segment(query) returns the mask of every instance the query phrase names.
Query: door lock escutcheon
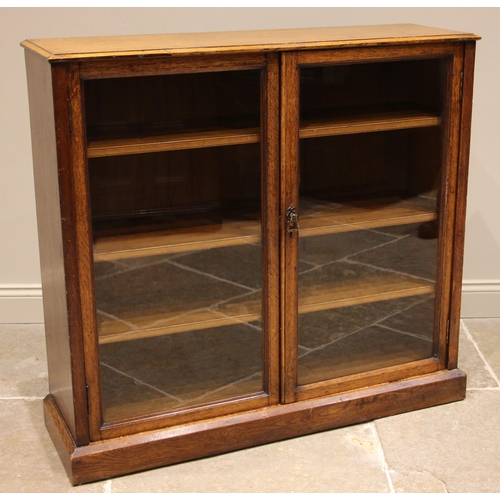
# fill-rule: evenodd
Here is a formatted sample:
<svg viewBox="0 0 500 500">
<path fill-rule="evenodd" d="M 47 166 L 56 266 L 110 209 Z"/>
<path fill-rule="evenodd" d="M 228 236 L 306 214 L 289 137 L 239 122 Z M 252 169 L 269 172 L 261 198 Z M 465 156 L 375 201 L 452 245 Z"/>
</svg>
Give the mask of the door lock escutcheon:
<svg viewBox="0 0 500 500">
<path fill-rule="evenodd" d="M 299 230 L 299 225 L 298 216 L 295 207 L 292 205 L 290 205 L 287 211 L 286 216 L 286 224 L 287 232 L 289 233 L 298 232 Z"/>
</svg>

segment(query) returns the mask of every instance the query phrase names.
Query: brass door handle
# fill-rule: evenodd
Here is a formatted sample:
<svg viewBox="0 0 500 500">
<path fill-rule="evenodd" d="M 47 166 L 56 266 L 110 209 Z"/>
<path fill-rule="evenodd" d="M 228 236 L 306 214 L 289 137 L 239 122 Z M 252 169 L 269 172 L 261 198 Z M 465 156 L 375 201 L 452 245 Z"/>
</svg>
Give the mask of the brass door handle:
<svg viewBox="0 0 500 500">
<path fill-rule="evenodd" d="M 297 215 L 295 207 L 292 205 L 290 205 L 287 211 L 286 216 L 286 228 L 288 233 L 298 232 L 299 230 L 299 226 L 298 215 Z"/>
</svg>

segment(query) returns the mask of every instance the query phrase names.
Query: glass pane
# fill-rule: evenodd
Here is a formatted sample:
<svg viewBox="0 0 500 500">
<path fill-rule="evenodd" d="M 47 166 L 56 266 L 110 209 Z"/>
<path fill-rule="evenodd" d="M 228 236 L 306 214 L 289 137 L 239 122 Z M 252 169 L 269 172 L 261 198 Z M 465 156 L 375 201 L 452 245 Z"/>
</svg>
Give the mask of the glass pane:
<svg viewBox="0 0 500 500">
<path fill-rule="evenodd" d="M 94 245 L 95 291 L 100 348 L 102 402 L 105 421 L 137 416 L 227 399 L 262 391 L 261 260 L 261 164 L 259 139 L 260 119 L 260 74 L 257 70 L 186 75 L 89 81 L 86 85 L 86 104 L 89 117 L 89 176 Z M 243 133 L 241 143 L 227 140 L 231 130 Z M 249 142 L 246 126 L 256 138 Z M 136 147 L 143 148 L 140 154 L 132 154 Z"/>
<path fill-rule="evenodd" d="M 432 357 L 435 314 L 434 290 L 436 278 L 440 183 L 442 163 L 444 59 L 422 60 L 301 68 L 300 217 L 299 248 L 299 384 L 307 384 Z"/>
</svg>

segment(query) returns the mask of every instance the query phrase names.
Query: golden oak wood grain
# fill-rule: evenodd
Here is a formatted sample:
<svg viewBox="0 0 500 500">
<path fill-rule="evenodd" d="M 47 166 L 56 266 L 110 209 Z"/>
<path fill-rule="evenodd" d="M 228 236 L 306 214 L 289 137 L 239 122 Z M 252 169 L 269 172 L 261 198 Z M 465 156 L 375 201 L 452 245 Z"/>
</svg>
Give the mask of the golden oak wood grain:
<svg viewBox="0 0 500 500">
<path fill-rule="evenodd" d="M 411 24 L 388 24 L 386 25 L 334 27 L 303 29 L 290 29 L 251 31 L 215 32 L 184 34 L 149 35 L 45 39 L 36 39 L 23 42 L 24 46 L 51 60 L 88 59 L 106 57 L 129 56 L 199 54 L 239 52 L 286 51 L 348 46 L 419 43 L 433 41 L 448 41 L 470 39 L 478 39 L 477 35 L 461 32 L 428 27 Z"/>
<path fill-rule="evenodd" d="M 280 283 L 280 267 L 279 256 L 280 234 L 280 155 L 279 148 L 280 126 L 280 54 L 270 52 L 267 56 L 267 65 L 262 75 L 262 90 L 261 94 L 262 120 L 261 160 L 262 164 L 261 175 L 262 209 L 261 218 L 263 295 L 264 299 L 261 304 L 263 321 L 263 337 L 265 348 L 263 352 L 263 373 L 264 389 L 269 395 L 269 404 L 278 404 L 280 397 L 280 305 L 279 299 Z"/>
<path fill-rule="evenodd" d="M 287 229 L 287 213 L 291 208 L 299 206 L 299 199 L 297 175 L 299 168 L 299 73 L 297 67 L 297 52 L 292 52 L 281 55 L 281 111 L 281 141 L 280 145 L 281 155 L 281 258 L 281 361 L 281 403 L 290 403 L 295 401 L 295 391 L 297 383 L 297 366 L 298 344 L 297 338 L 298 284 L 298 232 L 290 233 Z"/>
<path fill-rule="evenodd" d="M 106 421 L 101 430 L 103 439 L 113 439 L 125 435 L 129 435 L 139 432 L 147 432 L 155 429 L 189 425 L 197 421 L 218 418 L 259 409 L 272 405 L 269 395 L 261 391 L 232 398 L 222 399 L 214 403 L 201 403 L 175 408 L 170 407 L 167 402 L 169 398 L 159 398 L 133 403 L 111 406 L 106 409 Z M 131 419 L 129 415 L 139 415 L 143 418 Z"/>
<path fill-rule="evenodd" d="M 128 138 L 108 140 L 94 140 L 89 143 L 87 152 L 88 158 L 125 155 L 198 148 L 228 146 L 232 145 L 256 143 L 260 141 L 260 134 L 257 128 L 249 129 L 221 130 L 213 130 L 175 134 L 148 136 L 141 138 Z M 325 119 L 321 120 L 308 120 L 301 123 L 299 134 L 300 139 L 371 132 L 435 126 L 440 125 L 440 117 L 429 113 L 410 110 Z"/>
<path fill-rule="evenodd" d="M 81 329 L 77 337 L 77 330 L 74 326 L 75 336 L 73 349 L 78 355 L 73 355 L 73 359 L 81 362 L 80 353 L 84 354 L 83 365 L 85 372 L 85 387 L 79 403 L 78 413 L 88 429 L 90 440 L 100 439 L 99 429 L 101 420 L 100 372 L 93 369 L 99 362 L 97 335 L 97 326 L 94 301 L 94 281 L 92 255 L 91 221 L 88 194 L 89 190 L 87 166 L 85 159 L 85 132 L 84 109 L 82 81 L 78 76 L 78 63 L 71 63 L 66 66 L 69 108 L 64 111 L 69 114 L 70 158 L 67 173 L 70 177 L 71 194 L 67 198 L 67 202 L 71 207 L 71 218 L 67 221 L 75 232 L 71 236 L 75 254 L 71 259 L 76 268 L 71 280 L 77 284 L 73 300 L 76 311 L 70 315 L 79 319 Z"/>
<path fill-rule="evenodd" d="M 52 390 L 72 434 L 76 435 L 73 402 L 73 387 L 68 382 L 72 377 L 70 343 L 67 320 L 67 309 L 63 242 L 60 215 L 60 200 L 57 167 L 57 156 L 52 95 L 52 78 L 49 65 L 36 54 L 27 51 L 26 58 L 32 139 L 33 166 L 34 174 L 42 284 L 44 296 L 44 318 L 47 334 L 46 341 L 48 349 L 48 367 Z"/>
<path fill-rule="evenodd" d="M 300 139 L 316 137 L 320 137 L 384 131 L 389 130 L 400 130 L 410 128 L 416 128 L 434 126 L 438 126 L 441 122 L 440 117 L 426 112 L 407 110 L 409 111 L 400 111 L 359 115 L 354 114 L 348 117 L 331 118 L 320 120 L 308 120 L 301 123 L 299 134 Z"/>
<path fill-rule="evenodd" d="M 391 366 L 369 370 L 365 369 L 356 374 L 355 369 L 360 367 L 352 364 L 353 373 L 347 376 L 341 373 L 333 373 L 336 367 L 332 365 L 332 372 L 328 374 L 329 378 L 322 381 L 300 385 L 297 388 L 297 400 L 300 401 L 322 397 L 332 394 L 338 394 L 358 390 L 362 388 L 375 386 L 383 384 L 387 384 L 404 379 L 410 379 L 431 374 L 439 370 L 437 360 L 430 358 L 415 361 L 411 360 L 402 366 Z M 368 359 L 370 356 L 370 346 L 367 346 Z"/>
<path fill-rule="evenodd" d="M 94 261 L 98 262 L 205 249 L 258 243 L 260 239 L 260 222 L 251 220 L 228 221 L 216 226 L 209 223 L 189 226 L 182 224 L 160 231 L 130 234 L 121 236 L 106 236 L 100 237 L 97 233 L 94 247 Z M 300 235 L 304 237 L 329 234 L 373 228 L 424 222 L 436 219 L 435 204 L 422 198 L 404 199 L 393 197 L 376 200 L 359 201 L 350 205 L 329 205 L 325 203 L 317 212 L 300 217 L 301 224 Z"/>
<path fill-rule="evenodd" d="M 256 143 L 260 142 L 260 133 L 259 129 L 254 128 L 250 129 L 245 129 L 198 132 L 156 136 L 140 138 L 129 138 L 117 140 L 105 140 L 93 141 L 89 143 L 87 153 L 89 158 L 134 154 L 149 153 L 163 151 L 173 151 L 177 150 L 224 146 Z"/>
<path fill-rule="evenodd" d="M 211 72 L 248 70 L 263 68 L 266 64 L 266 55 L 262 53 L 248 53 L 243 54 L 236 53 L 232 54 L 223 53 L 217 54 L 193 55 L 169 57 L 155 55 L 146 57 L 127 57 L 125 61 L 114 57 L 110 58 L 85 59 L 80 64 L 80 76 L 85 80 L 134 76 L 150 76 L 172 74 L 191 74 Z"/>
<path fill-rule="evenodd" d="M 190 406 L 186 406 L 175 408 L 168 404 L 168 398 L 157 398 L 139 402 L 111 406 L 106 409 L 106 423 L 103 427 L 102 431 L 104 439 L 112 439 L 123 434 L 124 430 L 131 421 L 130 415 L 149 415 L 147 421 L 142 420 L 139 425 L 134 426 L 134 431 L 145 432 L 160 427 L 169 427 L 190 424 L 198 420 L 207 419 L 259 409 L 271 405 L 268 395 L 262 391 L 231 398 L 221 399 L 216 404 L 199 402 Z"/>
<path fill-rule="evenodd" d="M 434 57 L 445 57 L 453 54 L 453 43 L 433 43 L 433 39 L 429 39 L 427 43 L 402 43 L 391 46 L 389 52 L 383 42 L 373 47 L 362 46 L 358 47 L 354 47 L 349 45 L 332 49 L 325 47 L 325 50 L 317 51 L 306 51 L 298 52 L 298 63 L 301 67 L 311 65 L 325 65 L 354 62 L 358 61 L 371 62 L 381 62 L 390 60 L 405 59 L 414 59 Z"/>
<path fill-rule="evenodd" d="M 299 233 L 301 237 L 305 237 L 374 228 L 417 223 L 436 219 L 435 205 L 431 200 L 417 197 L 404 199 L 396 197 L 388 197 L 379 199 L 359 200 L 350 204 L 348 203 L 330 206 L 326 203 L 319 207 L 312 213 L 300 217 L 300 228 Z"/>
<path fill-rule="evenodd" d="M 473 86 L 474 75 L 475 49 L 474 43 L 465 43 L 464 50 L 462 105 L 460 127 L 460 147 L 458 152 L 457 185 L 457 203 L 455 220 L 453 253 L 451 295 L 449 335 L 449 349 L 447 355 L 447 369 L 453 369 L 457 367 L 460 324 L 460 309 L 462 289 L 463 259 L 465 232 L 467 185 L 469 165 Z"/>
<path fill-rule="evenodd" d="M 44 423 L 64 467 L 69 478 L 71 478 L 73 474 L 72 456 L 77 447 L 66 423 L 66 418 L 60 413 L 59 406 L 55 401 L 52 395 L 50 394 L 43 399 L 43 405 Z"/>
<path fill-rule="evenodd" d="M 182 228 L 183 224 L 168 230 L 117 236 L 97 237 L 94 247 L 94 262 L 164 254 L 239 245 L 258 243 L 261 239 L 260 221 L 249 221 L 229 221 L 219 225 L 208 224 Z"/>
<path fill-rule="evenodd" d="M 465 375 L 459 370 L 451 370 L 405 380 L 318 399 L 302 401 L 292 405 L 278 405 L 263 409 L 233 415 L 227 418 L 211 419 L 190 425 L 137 434 L 95 443 L 77 450 L 69 457 L 72 467 L 71 480 L 74 485 L 156 467 L 235 450 L 328 429 L 361 422 L 458 400 L 465 397 Z"/>
<path fill-rule="evenodd" d="M 446 125 L 443 131 L 443 170 L 441 183 L 443 187 L 440 194 L 440 235 L 438 249 L 436 295 L 438 299 L 436 303 L 435 330 L 437 334 L 434 340 L 434 352 L 437 353 L 441 369 L 445 368 L 447 363 L 448 333 L 450 318 L 450 293 L 454 247 L 454 226 L 456 222 L 458 170 L 460 140 L 463 60 L 464 55 L 463 46 L 454 45 L 454 57 L 449 59 L 447 69 L 446 110 L 444 120 Z"/>
<path fill-rule="evenodd" d="M 53 94 L 67 95 L 67 73 L 63 66 L 54 70 L 36 54 L 26 52 L 26 59 L 30 113 L 32 132 L 33 158 L 44 304 L 44 316 L 48 354 L 49 387 L 53 398 L 63 416 L 70 433 L 79 445 L 89 443 L 88 426 L 85 409 L 86 405 L 81 329 L 81 319 L 77 280 L 72 279 L 76 274 L 78 260 L 75 256 L 75 228 L 71 223 L 72 219 L 71 194 L 71 181 L 70 176 L 68 106 L 66 97 L 63 103 L 53 98 Z"/>
<path fill-rule="evenodd" d="M 262 302 L 260 296 L 258 299 L 244 300 L 225 303 L 217 307 L 195 310 L 186 303 L 186 311 L 167 312 L 163 310 L 150 310 L 147 315 L 142 309 L 121 314 L 121 318 L 102 318 L 99 328 L 99 342 L 103 344 L 165 335 L 197 330 L 201 330 L 241 323 L 247 323 L 260 320 L 262 316 Z M 356 281 L 325 283 L 301 288 L 298 300 L 298 313 L 300 314 L 399 298 L 426 294 L 434 292 L 434 284 L 426 280 L 393 273 L 382 277 L 378 275 Z M 134 325 L 133 328 L 123 326 L 123 320 L 128 325 Z"/>
</svg>

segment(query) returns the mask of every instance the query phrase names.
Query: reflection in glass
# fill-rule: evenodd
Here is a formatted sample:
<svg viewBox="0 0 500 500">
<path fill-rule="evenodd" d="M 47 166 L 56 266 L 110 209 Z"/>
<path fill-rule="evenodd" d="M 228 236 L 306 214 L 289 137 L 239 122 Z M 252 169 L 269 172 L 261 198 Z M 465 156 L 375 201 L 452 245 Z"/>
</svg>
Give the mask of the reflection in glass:
<svg viewBox="0 0 500 500">
<path fill-rule="evenodd" d="M 434 299 L 439 228 L 439 191 L 442 158 L 444 59 L 431 59 L 307 68 L 301 68 L 300 93 L 301 103 L 299 277 L 298 385 L 317 382 L 433 357 L 435 310 Z"/>
<path fill-rule="evenodd" d="M 423 239 L 418 236 L 419 224 L 411 224 L 306 238 L 300 248 L 299 309 L 303 311 L 299 316 L 299 384 L 305 384 L 386 367 L 430 357 L 433 353 L 434 309 L 434 291 L 437 244 L 437 239 Z"/>
</svg>

